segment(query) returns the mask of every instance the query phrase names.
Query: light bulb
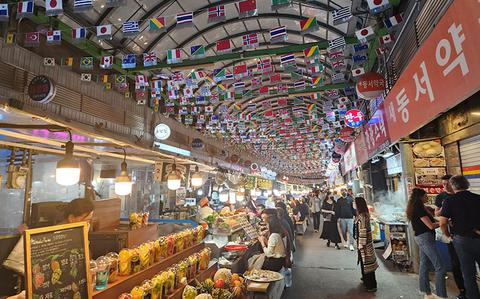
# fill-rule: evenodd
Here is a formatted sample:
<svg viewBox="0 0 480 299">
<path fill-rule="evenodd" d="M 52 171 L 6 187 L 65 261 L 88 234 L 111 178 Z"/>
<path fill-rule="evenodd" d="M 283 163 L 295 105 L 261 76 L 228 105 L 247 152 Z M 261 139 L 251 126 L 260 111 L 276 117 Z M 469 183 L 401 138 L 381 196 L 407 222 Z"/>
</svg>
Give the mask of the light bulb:
<svg viewBox="0 0 480 299">
<path fill-rule="evenodd" d="M 197 191 L 197 195 L 200 196 L 204 195 L 203 194 L 203 190 L 202 189 L 198 189 Z"/>
<path fill-rule="evenodd" d="M 176 164 L 173 164 L 172 167 L 171 173 L 168 175 L 167 180 L 167 188 L 171 190 L 176 190 L 180 188 L 181 186 L 181 178 L 177 173 L 176 168 Z"/>
<path fill-rule="evenodd" d="M 241 187 L 240 190 L 241 193 L 244 193 L 245 192 L 245 188 Z"/>
<path fill-rule="evenodd" d="M 115 187 L 115 193 L 118 195 L 129 195 L 132 191 L 132 186 L 133 184 L 130 177 L 128 176 L 127 169 L 127 165 L 125 161 L 126 160 L 124 160 L 121 165 L 121 171 L 120 175 L 116 178 Z"/>
<path fill-rule="evenodd" d="M 63 159 L 57 162 L 56 171 L 56 182 L 61 185 L 66 186 L 74 185 L 78 183 L 80 179 L 80 167 L 79 162 L 73 157 L 73 153 L 74 145 L 72 141 L 68 141 L 65 146 L 66 149 L 65 156 Z"/>
<path fill-rule="evenodd" d="M 191 185 L 194 187 L 200 187 L 203 183 L 203 178 L 200 172 L 199 171 L 198 166 L 196 166 L 195 171 L 196 172 L 192 174 L 191 179 Z"/>
</svg>

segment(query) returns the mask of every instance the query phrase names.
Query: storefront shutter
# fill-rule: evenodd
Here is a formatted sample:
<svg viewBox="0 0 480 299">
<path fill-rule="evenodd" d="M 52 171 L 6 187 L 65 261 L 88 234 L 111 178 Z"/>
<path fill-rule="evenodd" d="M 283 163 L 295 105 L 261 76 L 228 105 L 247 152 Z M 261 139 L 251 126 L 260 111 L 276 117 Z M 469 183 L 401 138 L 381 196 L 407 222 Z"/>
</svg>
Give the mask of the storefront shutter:
<svg viewBox="0 0 480 299">
<path fill-rule="evenodd" d="M 463 175 L 465 175 L 471 184 L 470 191 L 480 194 L 480 136 L 476 136 L 471 138 L 460 141 L 460 155 Z"/>
</svg>

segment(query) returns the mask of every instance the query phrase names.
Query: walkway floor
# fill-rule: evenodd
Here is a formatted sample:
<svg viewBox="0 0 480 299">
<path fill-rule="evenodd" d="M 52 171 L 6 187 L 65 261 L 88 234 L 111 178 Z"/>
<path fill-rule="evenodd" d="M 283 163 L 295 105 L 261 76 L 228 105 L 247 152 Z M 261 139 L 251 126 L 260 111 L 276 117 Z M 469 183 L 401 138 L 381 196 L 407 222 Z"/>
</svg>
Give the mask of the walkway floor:
<svg viewBox="0 0 480 299">
<path fill-rule="evenodd" d="M 393 299 L 401 298 L 406 299 L 424 298 L 418 293 L 418 275 L 405 273 L 393 268 L 390 261 L 385 262 L 381 256 L 381 251 L 376 252 L 380 266 L 376 273 L 378 288 L 377 293 L 368 293 L 364 289 L 360 279 L 360 270 L 356 263 L 356 253 L 343 248 L 339 250 L 332 247 L 327 248 L 325 240 L 319 239 L 319 234 L 308 231 L 305 235 L 297 237 L 297 251 L 295 255 L 295 264 L 293 270 L 293 286 L 284 292 L 282 299 L 298 299 L 302 298 L 317 299 L 345 299 L 370 298 Z M 457 294 L 452 278 L 448 278 L 449 298 L 455 298 Z"/>
</svg>

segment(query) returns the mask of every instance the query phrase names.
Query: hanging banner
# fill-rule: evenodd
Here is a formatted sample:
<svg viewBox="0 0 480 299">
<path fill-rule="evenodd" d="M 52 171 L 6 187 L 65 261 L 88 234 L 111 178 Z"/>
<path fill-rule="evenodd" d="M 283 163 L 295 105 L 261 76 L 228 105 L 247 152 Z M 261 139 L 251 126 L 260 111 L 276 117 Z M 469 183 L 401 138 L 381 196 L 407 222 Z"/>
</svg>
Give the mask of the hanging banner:
<svg viewBox="0 0 480 299">
<path fill-rule="evenodd" d="M 413 132 L 444 112 L 470 96 L 480 89 L 480 56 L 478 52 L 480 41 L 477 37 L 479 27 L 480 1 L 454 1 L 440 20 L 433 31 L 417 52 L 392 89 L 385 100 L 385 105 L 389 135 L 393 143 Z"/>
<path fill-rule="evenodd" d="M 357 166 L 356 153 L 355 147 L 355 143 L 353 142 L 352 141 L 351 145 L 346 151 L 343 157 L 344 173 L 345 174 L 349 172 Z"/>
<path fill-rule="evenodd" d="M 363 165 L 364 163 L 368 161 L 368 153 L 366 149 L 366 143 L 364 134 L 359 134 L 355 140 L 355 145 L 356 157 L 358 165 L 359 166 Z"/>
<path fill-rule="evenodd" d="M 363 132 L 365 138 L 365 142 L 367 150 L 368 156 L 370 158 L 374 156 L 378 153 L 384 150 L 390 143 L 385 117 L 384 106 L 383 104 L 380 104 L 377 110 L 369 121 L 365 126 Z"/>
</svg>

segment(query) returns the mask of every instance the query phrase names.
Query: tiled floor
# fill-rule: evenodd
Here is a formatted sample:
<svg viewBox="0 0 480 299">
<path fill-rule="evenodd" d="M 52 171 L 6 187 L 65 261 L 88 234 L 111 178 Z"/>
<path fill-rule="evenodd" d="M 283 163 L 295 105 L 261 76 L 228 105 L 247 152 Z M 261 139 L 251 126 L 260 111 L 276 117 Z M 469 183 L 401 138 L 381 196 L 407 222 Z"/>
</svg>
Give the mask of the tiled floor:
<svg viewBox="0 0 480 299">
<path fill-rule="evenodd" d="M 295 255 L 295 264 L 293 270 L 293 286 L 285 291 L 282 298 L 287 299 L 307 298 L 312 299 L 344 299 L 371 298 L 394 299 L 400 298 L 409 299 L 423 298 L 418 291 L 418 278 L 416 274 L 405 273 L 393 268 L 390 261 L 385 262 L 381 256 L 381 251 L 377 252 L 380 267 L 376 272 L 378 287 L 377 293 L 369 293 L 365 291 L 360 280 L 360 269 L 356 264 L 357 257 L 355 252 L 344 249 L 338 250 L 332 247 L 327 248 L 325 240 L 319 239 L 319 234 L 308 231 L 305 235 L 297 237 L 297 251 Z M 455 298 L 457 294 L 452 278 L 448 278 L 449 298 Z"/>
</svg>

